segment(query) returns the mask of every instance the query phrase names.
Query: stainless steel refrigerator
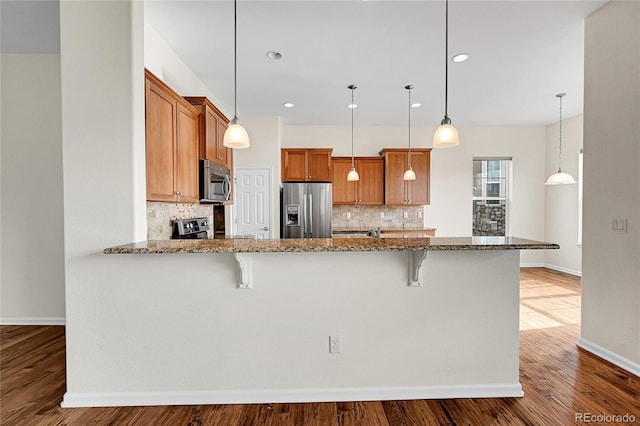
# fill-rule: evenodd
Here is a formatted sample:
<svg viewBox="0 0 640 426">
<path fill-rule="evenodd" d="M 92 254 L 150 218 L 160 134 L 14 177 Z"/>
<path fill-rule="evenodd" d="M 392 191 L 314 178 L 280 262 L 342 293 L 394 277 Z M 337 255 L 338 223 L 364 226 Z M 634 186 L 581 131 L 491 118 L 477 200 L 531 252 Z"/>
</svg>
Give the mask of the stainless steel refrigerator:
<svg viewBox="0 0 640 426">
<path fill-rule="evenodd" d="M 281 202 L 281 238 L 330 238 L 332 234 L 332 183 L 283 183 Z"/>
</svg>

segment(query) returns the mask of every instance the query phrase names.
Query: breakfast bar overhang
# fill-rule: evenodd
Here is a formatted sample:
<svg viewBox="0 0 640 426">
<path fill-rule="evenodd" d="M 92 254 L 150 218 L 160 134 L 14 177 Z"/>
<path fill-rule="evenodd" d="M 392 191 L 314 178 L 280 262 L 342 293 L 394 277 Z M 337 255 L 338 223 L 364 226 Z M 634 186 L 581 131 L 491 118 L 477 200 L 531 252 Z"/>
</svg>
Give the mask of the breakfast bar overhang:
<svg viewBox="0 0 640 426">
<path fill-rule="evenodd" d="M 523 396 L 519 380 L 519 249 L 557 249 L 558 245 L 509 237 L 482 237 L 478 238 L 356 238 L 350 239 L 149 241 L 108 248 L 101 262 L 113 287 L 106 289 L 87 283 L 86 288 L 72 295 L 77 304 L 75 327 L 68 330 L 68 387 L 62 405 L 66 407 L 93 406 L 156 405 L 501 397 Z M 340 352 L 330 351 L 330 336 L 341 338 Z"/>
</svg>

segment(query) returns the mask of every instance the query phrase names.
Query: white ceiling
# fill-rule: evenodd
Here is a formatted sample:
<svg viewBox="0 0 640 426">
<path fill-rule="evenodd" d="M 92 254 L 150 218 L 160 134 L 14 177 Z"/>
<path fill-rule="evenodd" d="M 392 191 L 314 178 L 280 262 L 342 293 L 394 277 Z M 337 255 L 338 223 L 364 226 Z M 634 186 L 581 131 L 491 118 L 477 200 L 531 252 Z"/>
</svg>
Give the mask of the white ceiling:
<svg viewBox="0 0 640 426">
<path fill-rule="evenodd" d="M 346 106 L 350 101 L 349 83 L 357 84 L 355 119 L 356 125 L 398 125 L 407 123 L 407 92 L 403 87 L 410 82 L 415 86 L 412 97 L 424 106 L 412 111 L 412 123 L 438 125 L 444 113 L 444 1 L 243 1 L 238 1 L 238 115 L 280 115 L 284 124 L 349 124 L 351 115 Z M 584 18 L 606 2 L 602 1 L 456 1 L 449 4 L 449 53 L 468 52 L 471 58 L 463 64 L 449 63 L 449 115 L 456 125 L 545 125 L 558 120 L 558 92 L 567 92 L 563 102 L 565 118 L 581 113 L 583 97 Z M 146 1 L 144 17 L 229 110 L 233 109 L 233 1 Z M 280 61 L 269 60 L 265 53 L 273 48 L 284 55 Z M 293 102 L 296 108 L 284 109 L 283 102 Z"/>
<path fill-rule="evenodd" d="M 412 123 L 437 126 L 444 112 L 444 1 L 300 1 L 239 0 L 238 8 L 238 115 L 281 116 L 283 124 L 350 124 L 350 111 L 345 107 L 350 101 L 349 84 L 357 83 L 355 125 L 405 125 L 407 120 L 407 83 L 414 84 L 413 99 L 424 106 L 412 111 Z M 466 63 L 449 65 L 449 114 L 455 125 L 545 125 L 558 120 L 558 102 L 554 95 L 560 91 L 568 94 L 563 101 L 566 118 L 581 113 L 583 98 L 583 48 L 584 18 L 607 2 L 601 0 L 543 1 L 450 1 L 450 55 L 464 51 L 472 55 Z M 145 19 L 204 82 L 229 111 L 233 109 L 233 2 L 229 0 L 168 1 L 146 0 Z M 59 51 L 59 18 L 57 1 L 1 1 L 2 53 L 51 53 Z M 285 56 L 279 61 L 267 60 L 266 51 L 279 50 Z M 284 109 L 283 102 L 293 102 L 296 108 Z"/>
</svg>

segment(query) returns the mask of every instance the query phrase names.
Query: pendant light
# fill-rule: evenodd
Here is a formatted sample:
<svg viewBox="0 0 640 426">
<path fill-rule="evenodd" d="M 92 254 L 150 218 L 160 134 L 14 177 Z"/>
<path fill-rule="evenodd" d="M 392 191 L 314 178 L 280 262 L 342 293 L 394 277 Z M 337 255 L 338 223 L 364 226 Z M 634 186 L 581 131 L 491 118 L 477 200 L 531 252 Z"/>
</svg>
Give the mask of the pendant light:
<svg viewBox="0 0 640 426">
<path fill-rule="evenodd" d="M 569 174 L 562 171 L 561 167 L 562 155 L 562 99 L 567 93 L 560 93 L 555 95 L 559 100 L 560 109 L 559 132 L 559 163 L 558 172 L 550 176 L 545 183 L 545 185 L 577 184 L 577 183 L 573 177 Z"/>
<path fill-rule="evenodd" d="M 453 147 L 459 145 L 459 137 L 457 129 L 451 124 L 451 120 L 448 116 L 448 54 L 448 0 L 446 0 L 445 23 L 445 113 L 440 125 L 434 134 L 433 143 L 433 148 L 444 148 Z"/>
<path fill-rule="evenodd" d="M 234 0 L 234 116 L 224 134 L 223 143 L 224 146 L 230 148 L 241 149 L 248 148 L 250 145 L 249 137 L 247 132 L 241 124 L 237 114 L 237 0 Z"/>
<path fill-rule="evenodd" d="M 354 90 L 358 87 L 352 84 L 347 87 L 351 90 L 351 104 L 348 106 L 351 110 L 351 152 L 352 166 L 347 176 L 347 181 L 359 181 L 359 175 L 355 168 L 354 153 L 354 119 L 353 121 L 354 114 L 354 110 L 356 106 L 354 102 Z"/>
<path fill-rule="evenodd" d="M 416 180 L 416 175 L 412 168 L 411 163 L 411 103 L 411 91 L 414 87 L 412 85 L 408 85 L 404 87 L 408 92 L 409 99 L 408 130 L 408 167 L 404 174 L 403 179 L 406 180 Z"/>
</svg>

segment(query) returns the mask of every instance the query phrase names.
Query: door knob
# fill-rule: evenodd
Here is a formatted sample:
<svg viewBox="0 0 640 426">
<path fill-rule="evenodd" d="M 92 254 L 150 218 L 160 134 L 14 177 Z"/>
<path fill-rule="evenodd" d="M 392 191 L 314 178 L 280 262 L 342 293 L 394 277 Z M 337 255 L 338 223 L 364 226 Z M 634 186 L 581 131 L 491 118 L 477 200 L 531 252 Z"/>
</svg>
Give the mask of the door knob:
<svg viewBox="0 0 640 426">
<path fill-rule="evenodd" d="M 263 231 L 268 231 L 269 229 L 269 228 L 265 226 L 263 229 Z"/>
</svg>

